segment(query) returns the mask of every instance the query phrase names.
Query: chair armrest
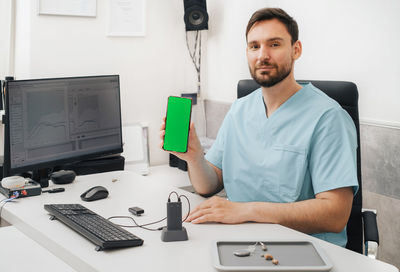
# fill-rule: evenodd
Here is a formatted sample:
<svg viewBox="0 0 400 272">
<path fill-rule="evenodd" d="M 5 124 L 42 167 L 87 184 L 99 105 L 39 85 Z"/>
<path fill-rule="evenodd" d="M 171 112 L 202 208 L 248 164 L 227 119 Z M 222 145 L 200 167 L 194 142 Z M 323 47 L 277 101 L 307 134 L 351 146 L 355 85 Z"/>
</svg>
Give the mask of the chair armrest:
<svg viewBox="0 0 400 272">
<path fill-rule="evenodd" d="M 362 214 L 364 226 L 364 231 L 365 251 L 365 255 L 368 255 L 367 256 L 375 259 L 377 256 L 378 247 L 379 243 L 379 236 L 376 217 L 376 213 L 373 211 L 367 210 L 363 210 Z"/>
</svg>

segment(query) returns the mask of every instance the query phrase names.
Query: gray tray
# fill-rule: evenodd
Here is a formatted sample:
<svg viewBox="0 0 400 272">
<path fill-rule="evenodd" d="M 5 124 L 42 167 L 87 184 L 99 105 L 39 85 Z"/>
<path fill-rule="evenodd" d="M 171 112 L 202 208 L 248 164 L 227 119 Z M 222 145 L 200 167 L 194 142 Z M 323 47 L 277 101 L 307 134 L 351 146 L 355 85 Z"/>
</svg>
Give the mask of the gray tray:
<svg viewBox="0 0 400 272">
<path fill-rule="evenodd" d="M 214 264 L 215 268 L 221 271 L 288 271 L 328 271 L 332 269 L 332 263 L 319 245 L 311 240 L 273 240 L 265 241 L 261 240 L 267 247 L 267 251 L 263 251 L 260 245 L 257 245 L 254 252 L 250 256 L 244 257 L 235 256 L 233 252 L 240 249 L 245 249 L 259 241 L 239 240 L 232 241 L 214 241 L 213 246 Z M 279 261 L 279 265 L 275 265 L 270 261 L 265 260 L 261 255 L 270 254 Z"/>
</svg>

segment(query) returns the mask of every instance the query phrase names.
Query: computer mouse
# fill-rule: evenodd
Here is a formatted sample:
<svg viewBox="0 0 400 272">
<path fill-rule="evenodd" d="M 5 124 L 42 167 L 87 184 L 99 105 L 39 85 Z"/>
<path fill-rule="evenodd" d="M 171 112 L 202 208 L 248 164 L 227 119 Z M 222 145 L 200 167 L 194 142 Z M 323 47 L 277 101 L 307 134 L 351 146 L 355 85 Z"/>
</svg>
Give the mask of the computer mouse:
<svg viewBox="0 0 400 272">
<path fill-rule="evenodd" d="M 109 194 L 108 190 L 105 187 L 101 186 L 96 186 L 91 188 L 86 191 L 80 196 L 83 201 L 92 201 L 101 199 L 106 198 Z"/>
<path fill-rule="evenodd" d="M 53 183 L 58 184 L 66 184 L 71 183 L 75 180 L 76 174 L 74 171 L 70 170 L 59 170 L 61 171 L 54 172 L 50 175 L 50 179 L 51 179 Z"/>
</svg>

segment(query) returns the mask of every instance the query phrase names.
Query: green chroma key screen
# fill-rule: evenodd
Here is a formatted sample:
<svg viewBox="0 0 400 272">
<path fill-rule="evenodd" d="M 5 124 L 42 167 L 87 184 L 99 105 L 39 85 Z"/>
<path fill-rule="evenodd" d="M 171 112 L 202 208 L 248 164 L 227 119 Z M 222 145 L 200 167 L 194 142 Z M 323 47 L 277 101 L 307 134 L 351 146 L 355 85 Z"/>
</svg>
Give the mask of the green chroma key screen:
<svg viewBox="0 0 400 272">
<path fill-rule="evenodd" d="M 189 129 L 190 124 L 191 112 L 192 100 L 188 98 L 170 96 L 168 100 L 165 133 L 163 146 L 164 150 L 180 152 L 186 152 L 187 150 Z"/>
</svg>

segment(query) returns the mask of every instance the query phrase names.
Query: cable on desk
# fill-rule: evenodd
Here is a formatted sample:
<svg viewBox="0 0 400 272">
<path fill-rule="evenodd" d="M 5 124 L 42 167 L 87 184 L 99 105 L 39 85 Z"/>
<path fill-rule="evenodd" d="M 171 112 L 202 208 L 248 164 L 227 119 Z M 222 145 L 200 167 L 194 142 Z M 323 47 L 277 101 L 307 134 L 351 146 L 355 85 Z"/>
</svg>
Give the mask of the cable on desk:
<svg viewBox="0 0 400 272">
<path fill-rule="evenodd" d="M 145 227 L 146 226 L 155 224 L 163 221 L 168 217 L 164 217 L 163 219 L 153 222 L 140 225 L 135 221 L 133 217 L 129 216 L 112 216 L 106 219 L 108 220 L 116 218 L 124 218 L 131 219 L 134 223 L 136 225 L 124 225 L 113 223 L 114 224 L 120 227 L 124 227 L 129 228 L 139 227 L 150 231 L 157 231 L 162 230 L 163 227 L 157 228 L 158 229 L 153 229 Z"/>
<path fill-rule="evenodd" d="M 1 205 L 0 210 L 0 224 L 1 226 L 2 215 L 1 217 L 3 207 L 9 202 L 10 202 L 18 198 L 20 195 L 18 191 L 15 191 L 11 197 L 10 198 L 6 198 L 1 200 L 0 203 L 4 201 L 5 202 Z"/>
<path fill-rule="evenodd" d="M 160 227 L 155 229 L 144 227 L 147 226 L 152 225 L 158 223 L 159 223 L 167 219 L 167 217 L 164 217 L 164 218 L 157 221 L 140 225 L 136 222 L 134 218 L 130 216 L 112 216 L 106 219 L 110 221 L 114 224 L 120 227 L 133 228 L 137 227 L 145 229 L 151 231 L 161 231 L 164 227 Z M 169 194 L 168 198 L 168 202 L 170 202 L 170 198 L 171 194 L 176 194 L 177 198 L 180 203 L 180 197 L 184 197 L 187 200 L 188 204 L 188 211 L 186 216 L 182 221 L 183 223 L 187 219 L 190 213 L 190 202 L 187 196 L 185 195 L 179 195 L 174 191 L 173 191 Z M 111 219 L 116 219 L 119 218 L 130 219 L 133 221 L 135 225 L 125 225 L 117 224 L 111 221 Z"/>
<path fill-rule="evenodd" d="M 172 191 L 172 193 L 171 191 L 168 197 L 168 202 L 172 201 L 170 199 L 172 194 L 175 194 L 176 195 L 179 202 L 180 202 L 180 197 L 176 191 Z"/>
<path fill-rule="evenodd" d="M 186 221 L 186 220 L 188 217 L 190 213 L 191 208 L 190 207 L 190 202 L 186 195 L 181 195 L 178 197 L 183 197 L 187 200 L 188 204 L 188 212 L 185 218 L 185 219 L 182 220 L 182 222 Z"/>
</svg>

